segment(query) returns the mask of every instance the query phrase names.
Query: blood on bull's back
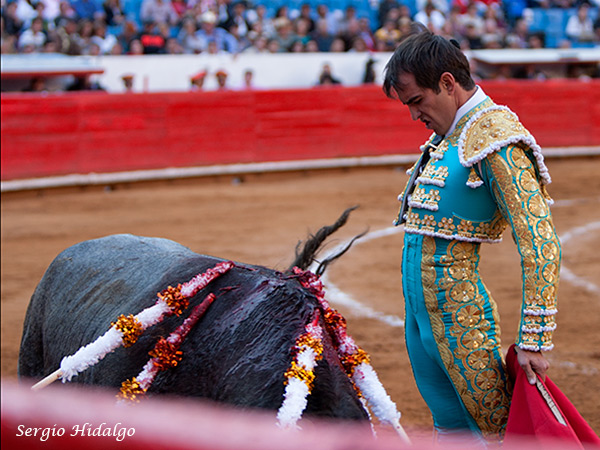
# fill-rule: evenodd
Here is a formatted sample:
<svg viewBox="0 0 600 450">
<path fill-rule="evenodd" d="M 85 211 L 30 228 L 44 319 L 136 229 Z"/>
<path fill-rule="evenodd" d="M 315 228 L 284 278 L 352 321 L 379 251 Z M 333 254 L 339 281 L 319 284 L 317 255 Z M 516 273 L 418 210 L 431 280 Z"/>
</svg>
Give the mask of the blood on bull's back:
<svg viewBox="0 0 600 450">
<path fill-rule="evenodd" d="M 302 286 L 291 272 L 279 272 L 259 266 L 235 263 L 233 268 L 213 281 L 190 299 L 191 306 L 198 304 L 211 292 L 216 298 L 198 323 L 191 329 L 180 347 L 181 359 L 177 365 L 158 374 L 148 391 L 148 395 L 169 394 L 204 398 L 249 408 L 255 407 L 275 410 L 281 406 L 284 394 L 285 373 L 292 359 L 290 349 L 320 306 L 314 295 Z M 158 292 L 189 280 L 224 260 L 198 254 L 170 240 L 127 235 L 116 235 L 80 243 L 63 251 L 52 263 L 33 294 L 26 316 L 19 358 L 19 377 L 40 379 L 59 367 L 64 356 L 72 354 L 105 333 L 118 316 L 138 313 L 154 304 Z M 367 419 L 367 415 L 340 361 L 330 337 L 325 333 L 323 340 L 323 356 L 315 369 L 315 381 L 305 412 L 311 414 L 354 419 Z M 149 359 L 148 353 L 159 338 L 167 336 L 180 325 L 183 317 L 171 315 L 145 331 L 132 346 L 117 348 L 97 364 L 73 377 L 73 382 L 119 388 L 122 382 L 136 376 Z"/>
</svg>

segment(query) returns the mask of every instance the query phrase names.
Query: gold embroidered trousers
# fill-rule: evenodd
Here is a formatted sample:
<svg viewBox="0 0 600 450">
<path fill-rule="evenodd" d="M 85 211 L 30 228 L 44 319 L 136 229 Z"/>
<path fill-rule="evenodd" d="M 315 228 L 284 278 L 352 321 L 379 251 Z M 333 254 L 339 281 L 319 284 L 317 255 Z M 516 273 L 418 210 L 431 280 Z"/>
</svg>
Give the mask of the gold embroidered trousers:
<svg viewBox="0 0 600 450">
<path fill-rule="evenodd" d="M 478 270 L 479 256 L 479 243 L 450 240 L 415 234 L 405 233 L 402 275 L 406 306 L 406 343 L 417 385 L 432 413 L 435 427 L 442 432 L 452 430 L 468 430 L 491 437 L 500 434 L 506 422 L 509 400 L 500 342 L 499 320 L 496 305 L 480 278 Z"/>
</svg>

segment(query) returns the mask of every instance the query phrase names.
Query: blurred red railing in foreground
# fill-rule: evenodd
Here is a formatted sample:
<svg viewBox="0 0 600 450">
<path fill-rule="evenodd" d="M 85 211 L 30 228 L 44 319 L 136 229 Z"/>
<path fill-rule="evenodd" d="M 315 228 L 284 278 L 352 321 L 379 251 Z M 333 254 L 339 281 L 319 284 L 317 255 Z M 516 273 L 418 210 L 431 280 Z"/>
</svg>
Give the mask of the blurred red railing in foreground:
<svg viewBox="0 0 600 450">
<path fill-rule="evenodd" d="M 465 449 L 464 445 L 445 445 L 441 447 L 433 444 L 431 437 L 423 438 L 412 436 L 412 446 L 405 446 L 394 432 L 379 432 L 377 438 L 373 437 L 370 426 L 311 419 L 302 421 L 300 431 L 279 429 L 276 425 L 275 412 L 245 412 L 196 400 L 149 398 L 135 405 L 117 406 L 113 393 L 88 388 L 65 386 L 51 386 L 44 390 L 35 392 L 10 380 L 2 380 L 2 413 L 1 444 L 3 449 L 69 449 L 104 450 L 115 448 L 126 448 L 130 450 L 313 450 L 355 449 L 386 450 L 405 448 L 424 450 L 437 448 L 452 449 Z M 513 441 L 511 445 L 501 447 L 507 450 L 542 447 L 541 442 Z M 543 442 L 544 450 L 569 450 L 569 446 L 562 442 Z M 38 427 L 37 436 L 26 436 L 27 432 L 33 434 Z M 43 441 L 44 428 L 48 437 Z M 99 433 L 105 436 L 93 436 Z"/>
</svg>

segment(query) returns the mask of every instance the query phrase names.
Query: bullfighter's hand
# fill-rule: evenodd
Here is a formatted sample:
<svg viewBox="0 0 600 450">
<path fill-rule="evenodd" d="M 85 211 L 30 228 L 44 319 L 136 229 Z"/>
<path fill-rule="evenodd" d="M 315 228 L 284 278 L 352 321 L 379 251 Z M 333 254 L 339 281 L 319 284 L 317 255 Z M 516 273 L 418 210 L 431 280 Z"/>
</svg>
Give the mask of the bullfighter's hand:
<svg viewBox="0 0 600 450">
<path fill-rule="evenodd" d="M 537 373 L 544 382 L 545 380 L 546 373 L 550 365 L 542 352 L 529 351 L 517 348 L 517 361 L 526 374 L 529 384 L 536 385 L 536 375 Z"/>
</svg>

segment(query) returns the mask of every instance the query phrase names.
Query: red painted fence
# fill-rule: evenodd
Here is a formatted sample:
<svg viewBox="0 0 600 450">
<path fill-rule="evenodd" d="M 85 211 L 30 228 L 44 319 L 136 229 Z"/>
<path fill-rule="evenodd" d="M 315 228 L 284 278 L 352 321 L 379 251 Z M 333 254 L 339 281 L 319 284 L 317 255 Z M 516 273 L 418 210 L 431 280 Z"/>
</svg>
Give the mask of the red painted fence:
<svg viewBox="0 0 600 450">
<path fill-rule="evenodd" d="M 411 122 L 407 109 L 400 103 L 386 99 L 378 85 L 349 88 L 320 88 L 296 90 L 162 93 L 140 94 L 68 93 L 46 94 L 1 94 L 1 179 L 6 180 L 76 173 L 104 172 L 241 163 L 413 153 L 430 133 L 422 125 Z M 542 145 L 547 147 L 600 145 L 600 81 L 585 82 L 563 80 L 543 82 L 515 81 L 481 83 L 482 87 L 498 104 L 507 104 L 516 112 Z"/>
</svg>

